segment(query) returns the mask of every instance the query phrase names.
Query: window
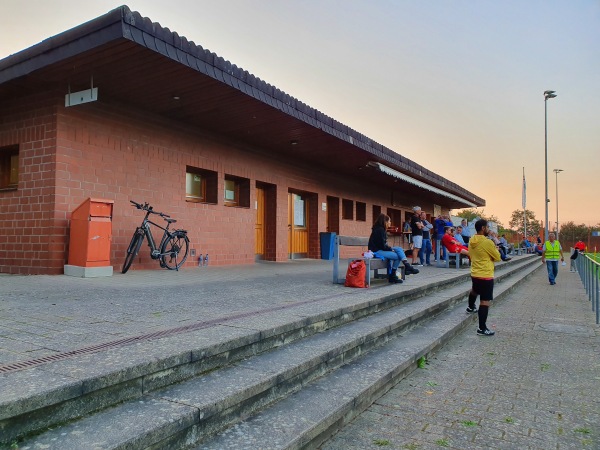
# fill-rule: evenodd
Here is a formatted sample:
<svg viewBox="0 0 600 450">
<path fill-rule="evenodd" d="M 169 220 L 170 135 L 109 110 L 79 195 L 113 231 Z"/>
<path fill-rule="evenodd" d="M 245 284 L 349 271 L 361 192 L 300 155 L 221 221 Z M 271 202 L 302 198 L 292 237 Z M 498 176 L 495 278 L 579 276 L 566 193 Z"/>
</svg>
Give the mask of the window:
<svg viewBox="0 0 600 450">
<path fill-rule="evenodd" d="M 381 206 L 377 205 L 373 205 L 372 218 L 373 223 L 375 223 L 381 213 Z"/>
<path fill-rule="evenodd" d="M 356 202 L 356 220 L 366 222 L 366 203 L 360 202 Z"/>
<path fill-rule="evenodd" d="M 18 146 L 12 146 L 0 148 L 0 189 L 17 189 L 18 184 L 19 166 L 19 155 Z"/>
<path fill-rule="evenodd" d="M 224 184 L 224 202 L 225 206 L 229 206 L 250 207 L 250 180 L 248 179 L 229 175 L 225 175 Z"/>
<path fill-rule="evenodd" d="M 342 219 L 348 220 L 352 220 L 354 219 L 354 215 L 353 208 L 354 210 L 354 205 L 352 200 L 342 199 Z"/>
<path fill-rule="evenodd" d="M 390 217 L 391 221 L 391 226 L 394 227 L 398 227 L 402 228 L 403 223 L 402 218 L 402 212 L 403 211 L 390 208 L 388 208 L 387 211 L 387 215 Z"/>
<path fill-rule="evenodd" d="M 216 172 L 210 171 L 189 166 L 186 166 L 186 201 L 194 202 L 213 203 L 217 203 L 217 181 L 218 177 Z"/>
</svg>

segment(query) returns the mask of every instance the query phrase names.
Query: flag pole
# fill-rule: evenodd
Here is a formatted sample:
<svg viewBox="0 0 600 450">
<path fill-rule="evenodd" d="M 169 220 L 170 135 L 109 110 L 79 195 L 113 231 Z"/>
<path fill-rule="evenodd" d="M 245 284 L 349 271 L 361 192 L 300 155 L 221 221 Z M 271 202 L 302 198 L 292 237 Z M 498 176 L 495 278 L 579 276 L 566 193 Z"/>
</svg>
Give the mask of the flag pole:
<svg viewBox="0 0 600 450">
<path fill-rule="evenodd" d="M 526 184 L 524 166 L 523 169 L 523 177 L 522 198 L 523 215 L 524 219 L 524 239 L 527 239 L 527 230 L 526 209 Z"/>
</svg>

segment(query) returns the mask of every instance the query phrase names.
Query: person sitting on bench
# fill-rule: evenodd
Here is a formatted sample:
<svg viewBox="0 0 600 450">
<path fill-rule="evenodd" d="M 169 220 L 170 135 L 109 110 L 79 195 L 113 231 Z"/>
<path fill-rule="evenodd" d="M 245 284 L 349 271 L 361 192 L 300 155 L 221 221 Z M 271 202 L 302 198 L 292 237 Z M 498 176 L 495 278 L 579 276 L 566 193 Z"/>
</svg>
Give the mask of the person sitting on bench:
<svg viewBox="0 0 600 450">
<path fill-rule="evenodd" d="M 391 218 L 382 212 L 377 219 L 372 229 L 372 232 L 368 242 L 368 249 L 372 251 L 376 257 L 391 261 L 391 269 L 388 267 L 388 279 L 390 283 L 402 283 L 402 280 L 398 278 L 396 272 L 401 262 L 405 265 L 405 275 L 420 273 L 418 269 L 413 268 L 407 259 L 403 249 L 399 247 L 390 247 L 387 243 L 387 229 L 391 224 Z"/>
<path fill-rule="evenodd" d="M 457 241 L 454 236 L 455 232 L 455 228 L 450 226 L 446 226 L 444 235 L 442 238 L 442 245 L 451 253 L 459 254 L 469 256 L 468 248 Z"/>
</svg>

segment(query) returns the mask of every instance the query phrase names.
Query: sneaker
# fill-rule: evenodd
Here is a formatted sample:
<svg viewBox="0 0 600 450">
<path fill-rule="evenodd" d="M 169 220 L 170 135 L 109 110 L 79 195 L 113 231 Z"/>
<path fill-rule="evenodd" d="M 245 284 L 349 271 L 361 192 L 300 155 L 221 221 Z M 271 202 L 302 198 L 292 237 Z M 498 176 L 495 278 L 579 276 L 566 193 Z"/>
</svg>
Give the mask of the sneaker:
<svg viewBox="0 0 600 450">
<path fill-rule="evenodd" d="M 394 284 L 402 284 L 403 282 L 404 281 L 396 276 L 391 276 L 388 278 L 388 282 Z"/>
<path fill-rule="evenodd" d="M 486 328 L 485 330 L 482 330 L 478 328 L 477 330 L 477 334 L 483 336 L 492 336 L 496 333 L 495 332 Z"/>
<path fill-rule="evenodd" d="M 413 264 L 413 266 L 418 267 L 423 267 L 423 264 Z"/>
<path fill-rule="evenodd" d="M 475 307 L 471 308 L 472 307 L 467 307 L 466 309 L 466 313 L 471 314 L 472 314 L 478 311 L 479 310 Z"/>
</svg>

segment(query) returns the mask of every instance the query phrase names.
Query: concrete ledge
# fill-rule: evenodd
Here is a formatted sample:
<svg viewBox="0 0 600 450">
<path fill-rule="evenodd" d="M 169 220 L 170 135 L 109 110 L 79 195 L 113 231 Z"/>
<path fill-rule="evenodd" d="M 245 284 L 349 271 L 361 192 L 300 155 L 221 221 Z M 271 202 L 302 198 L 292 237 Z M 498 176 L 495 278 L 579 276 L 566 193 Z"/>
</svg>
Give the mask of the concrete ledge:
<svg viewBox="0 0 600 450">
<path fill-rule="evenodd" d="M 93 267 L 85 267 L 70 265 L 64 265 L 64 275 L 83 278 L 105 277 L 109 277 L 113 276 L 113 266 Z"/>
<path fill-rule="evenodd" d="M 59 422 L 70 420 L 89 412 L 90 408 L 83 409 L 77 403 L 89 401 L 91 393 L 95 400 L 91 410 L 97 410 L 137 397 L 143 399 L 150 390 L 155 397 L 166 396 L 169 401 L 182 402 L 180 398 L 169 399 L 169 388 L 160 393 L 155 390 L 279 346 L 283 352 L 291 352 L 291 346 L 283 345 L 296 341 L 298 347 L 309 345 L 300 339 L 337 326 L 350 323 L 348 329 L 328 330 L 342 340 L 333 339 L 317 352 L 315 342 L 326 338 L 322 335 L 312 340 L 313 344 L 299 361 L 297 353 L 294 362 L 281 360 L 283 367 L 275 369 L 278 365 L 274 360 L 267 364 L 277 381 L 264 373 L 271 381 L 257 390 L 253 383 L 230 383 L 229 388 L 237 384 L 239 389 L 222 396 L 220 402 L 202 406 L 202 401 L 191 403 L 195 408 L 202 408 L 202 418 L 212 417 L 215 429 L 226 425 L 230 414 L 236 421 L 240 410 L 250 413 L 263 397 L 268 401 L 287 393 L 328 368 L 334 368 L 386 342 L 401 332 L 463 300 L 468 289 L 463 283 L 470 281 L 469 273 L 416 288 L 344 306 L 349 297 L 292 308 L 284 317 L 251 318 L 223 323 L 215 329 L 204 329 L 180 335 L 43 365 L 38 370 L 68 377 L 46 393 L 37 392 L 36 400 L 27 405 L 28 394 L 20 392 L 19 383 L 14 384 L 13 396 L 21 400 L 16 404 L 6 400 L 6 406 L 11 405 L 5 424 L 14 425 L 13 438 L 41 429 L 42 420 L 31 426 L 17 425 L 17 414 L 47 407 L 44 414 L 61 408 L 70 412 L 61 416 Z M 499 264 L 498 280 L 528 272 L 535 260 Z M 211 387 L 210 376 L 203 376 L 200 385 L 202 391 L 217 392 L 218 380 Z M 377 324 L 367 327 L 367 321 L 360 326 L 351 322 L 366 316 Z M 21 371 L 4 375 L 1 380 L 8 386 Z M 259 370 L 254 363 L 240 363 L 237 371 L 246 372 L 249 367 Z M 194 424 L 191 430 L 179 429 L 175 433 L 195 435 L 200 431 Z M 105 389 L 111 390 L 109 396 L 94 394 Z M 56 425 L 50 421 L 43 421 L 43 427 Z M 81 394 L 71 392 L 73 388 L 83 390 Z M 269 359 L 268 355 L 260 355 L 264 361 Z M 404 311 L 394 309 L 400 305 Z M 194 398 L 191 393 L 183 397 Z M 443 293 L 435 293 L 444 288 Z"/>
</svg>

